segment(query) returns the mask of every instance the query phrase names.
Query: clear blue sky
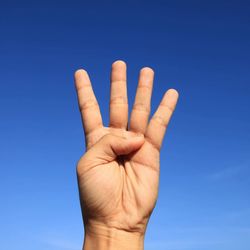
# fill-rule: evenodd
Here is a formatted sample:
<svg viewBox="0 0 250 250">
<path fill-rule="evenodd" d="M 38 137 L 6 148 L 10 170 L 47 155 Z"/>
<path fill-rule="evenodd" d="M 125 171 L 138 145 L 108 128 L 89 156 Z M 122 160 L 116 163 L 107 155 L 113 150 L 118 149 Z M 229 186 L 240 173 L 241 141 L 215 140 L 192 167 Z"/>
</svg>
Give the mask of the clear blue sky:
<svg viewBox="0 0 250 250">
<path fill-rule="evenodd" d="M 176 88 L 180 94 L 179 102 L 166 136 L 162 150 L 159 200 L 150 221 L 146 238 L 145 250 L 250 250 L 250 117 L 249 113 L 250 101 L 250 2 L 245 1 L 79 1 L 1 1 L 0 6 L 0 201 L 0 248 L 4 250 L 81 250 L 83 233 L 75 170 L 76 162 L 84 150 L 84 140 L 73 82 L 73 72 L 81 66 L 89 72 L 106 125 L 108 121 L 109 78 L 111 63 L 118 59 L 126 61 L 128 66 L 128 88 L 131 105 L 134 97 L 139 71 L 143 66 L 151 66 L 155 71 L 155 82 L 152 103 L 154 111 L 164 91 L 170 87 Z"/>
</svg>

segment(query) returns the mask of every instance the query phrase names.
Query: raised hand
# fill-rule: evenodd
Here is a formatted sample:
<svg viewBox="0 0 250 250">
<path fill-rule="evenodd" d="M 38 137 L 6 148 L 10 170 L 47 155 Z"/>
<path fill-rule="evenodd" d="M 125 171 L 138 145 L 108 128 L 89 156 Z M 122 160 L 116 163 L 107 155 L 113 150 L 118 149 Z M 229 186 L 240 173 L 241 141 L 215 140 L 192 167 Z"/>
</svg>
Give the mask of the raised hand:
<svg viewBox="0 0 250 250">
<path fill-rule="evenodd" d="M 156 203 L 158 193 L 159 173 L 159 154 L 162 142 L 166 129 L 176 105 L 178 97 L 177 90 L 169 89 L 164 95 L 159 106 L 149 122 L 150 105 L 154 74 L 153 69 L 146 67 L 140 70 L 139 81 L 134 104 L 128 124 L 128 106 L 126 80 L 126 64 L 122 61 L 117 61 L 112 64 L 111 77 L 110 112 L 110 123 L 108 127 L 103 126 L 100 110 L 92 88 L 88 73 L 84 70 L 78 70 L 75 74 L 75 82 L 85 135 L 86 143 L 86 152 L 78 162 L 77 171 L 79 189 L 85 232 L 84 249 L 143 249 L 143 242 L 147 224 Z"/>
</svg>

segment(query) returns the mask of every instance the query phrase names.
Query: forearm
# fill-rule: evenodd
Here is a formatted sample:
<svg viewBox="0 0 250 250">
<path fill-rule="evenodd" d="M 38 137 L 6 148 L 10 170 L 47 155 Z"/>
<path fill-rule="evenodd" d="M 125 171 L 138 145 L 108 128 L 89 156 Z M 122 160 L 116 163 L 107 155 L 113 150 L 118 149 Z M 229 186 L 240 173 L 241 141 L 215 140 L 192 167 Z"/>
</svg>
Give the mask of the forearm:
<svg viewBox="0 0 250 250">
<path fill-rule="evenodd" d="M 138 233 L 123 231 L 112 228 L 113 229 L 102 227 L 101 229 L 100 226 L 97 230 L 97 228 L 91 228 L 85 229 L 85 237 L 84 239 L 83 250 L 138 250 L 143 250 L 144 248 L 144 235 Z"/>
</svg>

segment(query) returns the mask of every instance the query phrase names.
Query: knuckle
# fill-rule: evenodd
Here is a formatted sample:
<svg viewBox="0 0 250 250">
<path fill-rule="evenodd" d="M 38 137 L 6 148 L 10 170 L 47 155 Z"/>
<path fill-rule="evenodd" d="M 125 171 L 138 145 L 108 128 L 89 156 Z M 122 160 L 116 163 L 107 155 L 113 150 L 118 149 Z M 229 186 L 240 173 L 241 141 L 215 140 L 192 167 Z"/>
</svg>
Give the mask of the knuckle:
<svg viewBox="0 0 250 250">
<path fill-rule="evenodd" d="M 137 89 L 142 91 L 145 92 L 147 91 L 147 93 L 151 93 L 152 89 L 152 84 L 149 84 L 144 81 L 140 81 L 138 86 Z"/>
<path fill-rule="evenodd" d="M 159 115 L 155 115 L 152 117 L 152 121 L 156 122 L 157 124 L 161 126 L 165 129 L 167 127 L 167 123 L 163 117 Z"/>
<path fill-rule="evenodd" d="M 119 85 L 126 84 L 126 79 L 125 78 L 123 79 L 112 79 L 111 83 L 113 84 L 111 85 L 118 84 Z"/>
<path fill-rule="evenodd" d="M 150 106 L 143 103 L 135 103 L 133 107 L 133 110 L 136 111 L 143 112 L 147 114 L 151 113 L 150 112 Z"/>
<path fill-rule="evenodd" d="M 110 105 L 119 104 L 123 104 L 127 105 L 128 103 L 127 98 L 124 96 L 114 96 L 116 97 L 112 97 L 110 100 Z"/>
<path fill-rule="evenodd" d="M 161 145 L 158 143 L 152 138 L 147 136 L 146 139 L 156 150 L 160 151 Z"/>
<path fill-rule="evenodd" d="M 77 161 L 76 166 L 76 172 L 78 176 L 81 175 L 83 169 L 84 161 L 84 156 L 83 156 Z"/>
<path fill-rule="evenodd" d="M 98 104 L 96 100 L 89 100 L 87 101 L 86 101 L 82 103 L 79 105 L 80 111 L 85 111 L 87 109 L 91 108 L 95 107 L 93 108 L 98 108 Z"/>
<path fill-rule="evenodd" d="M 174 111 L 174 107 L 167 104 L 160 104 L 160 107 L 166 109 L 167 109 L 168 112 L 173 113 Z"/>
</svg>

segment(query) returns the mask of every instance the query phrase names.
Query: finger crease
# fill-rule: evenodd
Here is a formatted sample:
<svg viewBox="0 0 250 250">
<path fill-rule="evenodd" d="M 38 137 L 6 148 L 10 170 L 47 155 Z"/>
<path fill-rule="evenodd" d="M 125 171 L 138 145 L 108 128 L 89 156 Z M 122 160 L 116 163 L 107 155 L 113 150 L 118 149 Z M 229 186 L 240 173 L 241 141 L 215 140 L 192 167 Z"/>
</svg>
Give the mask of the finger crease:
<svg viewBox="0 0 250 250">
<path fill-rule="evenodd" d="M 80 106 L 79 104 L 80 111 L 83 111 L 90 108 L 94 107 L 99 108 L 97 101 L 93 100 L 94 101 L 88 101 L 84 103 L 83 102 Z"/>
<path fill-rule="evenodd" d="M 149 114 L 150 112 L 150 107 L 149 106 L 142 103 L 136 103 L 135 105 L 134 103 L 133 110 L 138 111 L 145 112 L 143 113 Z"/>
<path fill-rule="evenodd" d="M 147 89 L 151 91 L 152 89 L 152 85 L 140 84 L 139 83 L 137 89 Z"/>
<path fill-rule="evenodd" d="M 121 83 L 126 84 L 126 80 L 111 80 L 111 84 L 117 83 Z"/>
<path fill-rule="evenodd" d="M 167 127 L 167 123 L 165 122 L 163 117 L 158 115 L 154 115 L 151 120 L 154 121 L 160 125 L 165 128 Z"/>
<path fill-rule="evenodd" d="M 110 100 L 110 105 L 117 104 L 126 104 L 127 106 L 128 103 L 127 98 L 124 96 L 115 96 L 117 97 L 112 97 Z"/>
<path fill-rule="evenodd" d="M 174 110 L 174 107 L 170 107 L 169 105 L 165 104 L 160 104 L 159 106 L 163 108 L 164 108 L 168 109 L 172 114 Z"/>
<path fill-rule="evenodd" d="M 150 143 L 156 150 L 160 151 L 160 145 L 159 145 L 152 140 L 149 136 L 145 135 L 145 140 L 149 142 L 147 143 Z"/>
</svg>

